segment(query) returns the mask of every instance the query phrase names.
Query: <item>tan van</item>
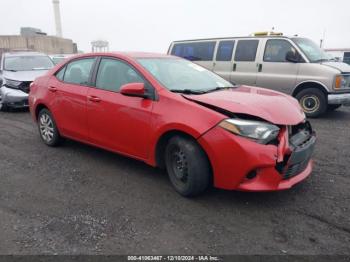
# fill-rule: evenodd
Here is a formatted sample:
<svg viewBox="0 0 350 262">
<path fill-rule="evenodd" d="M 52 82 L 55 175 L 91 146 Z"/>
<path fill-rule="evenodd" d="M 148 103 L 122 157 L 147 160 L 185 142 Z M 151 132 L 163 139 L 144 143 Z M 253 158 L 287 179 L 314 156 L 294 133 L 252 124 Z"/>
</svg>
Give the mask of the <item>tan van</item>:
<svg viewBox="0 0 350 262">
<path fill-rule="evenodd" d="M 328 110 L 334 110 L 343 105 L 350 105 L 350 65 L 340 62 L 336 62 L 313 42 L 307 38 L 282 36 L 281 34 L 260 33 L 249 37 L 240 37 L 176 41 L 171 44 L 168 53 L 188 59 L 215 72 L 233 83 L 257 86 L 263 87 L 287 93 L 298 99 L 307 116 L 312 117 L 319 116 Z"/>
</svg>

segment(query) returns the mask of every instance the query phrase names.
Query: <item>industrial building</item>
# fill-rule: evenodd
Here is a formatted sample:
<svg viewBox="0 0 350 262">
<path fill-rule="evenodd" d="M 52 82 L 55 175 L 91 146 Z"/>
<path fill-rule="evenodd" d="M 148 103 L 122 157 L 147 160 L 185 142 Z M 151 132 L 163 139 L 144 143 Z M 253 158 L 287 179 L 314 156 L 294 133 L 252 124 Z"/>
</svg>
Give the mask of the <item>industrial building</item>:
<svg viewBox="0 0 350 262">
<path fill-rule="evenodd" d="M 41 52 L 48 54 L 72 54 L 78 52 L 77 45 L 70 39 L 63 38 L 61 20 L 60 9 L 60 5 L 59 0 L 52 0 L 56 29 L 56 36 L 49 36 L 44 32 L 37 28 L 27 27 L 22 27 L 20 31 L 20 35 L 6 35 L 0 36 L 0 55 L 4 52 L 15 50 L 29 50 Z"/>
<path fill-rule="evenodd" d="M 0 36 L 0 53 L 13 50 L 31 50 L 45 53 L 50 54 L 68 54 L 77 53 L 77 46 L 71 39 L 67 39 L 55 36 L 49 36 L 44 33 L 39 29 L 33 28 L 21 28 L 21 35 L 6 35 Z"/>
</svg>

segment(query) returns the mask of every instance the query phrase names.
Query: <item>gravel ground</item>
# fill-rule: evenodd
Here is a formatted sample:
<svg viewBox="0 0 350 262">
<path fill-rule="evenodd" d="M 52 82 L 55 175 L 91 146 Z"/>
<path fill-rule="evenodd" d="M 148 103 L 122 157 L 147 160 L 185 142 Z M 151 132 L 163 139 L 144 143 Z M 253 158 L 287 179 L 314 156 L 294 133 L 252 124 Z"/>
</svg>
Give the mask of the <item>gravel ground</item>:
<svg viewBox="0 0 350 262">
<path fill-rule="evenodd" d="M 68 140 L 60 148 L 49 148 L 42 143 L 28 112 L 0 113 L 0 254 L 200 254 L 350 254 L 350 214 L 349 210 L 350 188 L 350 108 L 342 108 L 335 112 L 329 113 L 322 119 L 310 120 L 318 134 L 318 143 L 315 155 L 315 167 L 312 176 L 302 183 L 287 191 L 266 193 L 247 193 L 218 190 L 212 190 L 200 197 L 193 199 L 182 198 L 172 188 L 164 172 L 134 160 Z"/>
</svg>

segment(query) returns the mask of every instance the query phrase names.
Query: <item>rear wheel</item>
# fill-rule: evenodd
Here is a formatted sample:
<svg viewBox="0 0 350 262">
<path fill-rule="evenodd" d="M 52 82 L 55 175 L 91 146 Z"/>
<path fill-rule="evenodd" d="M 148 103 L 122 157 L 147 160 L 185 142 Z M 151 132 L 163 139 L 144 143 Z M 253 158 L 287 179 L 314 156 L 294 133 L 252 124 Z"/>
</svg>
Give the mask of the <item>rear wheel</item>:
<svg viewBox="0 0 350 262">
<path fill-rule="evenodd" d="M 61 138 L 55 122 L 52 115 L 49 110 L 45 109 L 43 109 L 39 112 L 38 119 L 38 125 L 39 131 L 41 138 L 46 145 L 51 146 L 57 146 L 61 142 Z"/>
<path fill-rule="evenodd" d="M 313 118 L 318 117 L 327 111 L 327 100 L 325 94 L 320 90 L 316 88 L 308 88 L 299 92 L 296 96 L 299 102 L 307 117 L 309 117 Z"/>
<path fill-rule="evenodd" d="M 343 105 L 339 104 L 331 104 L 330 106 L 329 104 L 327 110 L 330 111 L 334 111 Z"/>
<path fill-rule="evenodd" d="M 9 111 L 9 107 L 5 104 L 2 104 L 0 101 L 0 111 L 7 112 Z"/>
<path fill-rule="evenodd" d="M 165 163 L 169 178 L 176 191 L 182 195 L 188 197 L 198 195 L 207 189 L 211 180 L 211 169 L 208 158 L 203 150 L 196 141 L 190 138 L 179 136 L 174 136 L 169 141 L 165 153 Z"/>
<path fill-rule="evenodd" d="M 8 110 L 9 109 L 7 105 L 3 103 L 2 98 L 0 95 L 0 111 L 7 112 Z"/>
</svg>

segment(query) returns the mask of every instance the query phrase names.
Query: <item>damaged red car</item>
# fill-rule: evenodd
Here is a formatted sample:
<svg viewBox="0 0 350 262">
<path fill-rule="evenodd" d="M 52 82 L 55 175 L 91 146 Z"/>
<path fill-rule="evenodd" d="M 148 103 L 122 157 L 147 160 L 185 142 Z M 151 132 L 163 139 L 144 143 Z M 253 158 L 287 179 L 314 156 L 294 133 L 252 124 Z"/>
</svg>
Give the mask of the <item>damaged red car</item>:
<svg viewBox="0 0 350 262">
<path fill-rule="evenodd" d="M 270 191 L 287 189 L 309 176 L 312 171 L 312 156 L 316 139 L 315 134 L 296 100 L 290 96 L 266 89 L 246 86 L 236 86 L 204 68 L 181 58 L 163 55 L 143 53 L 96 53 L 76 56 L 57 66 L 45 75 L 36 79 L 31 86 L 29 98 L 30 110 L 33 118 L 37 123 L 39 132 L 43 142 L 50 146 L 57 146 L 65 137 L 128 156 L 165 169 L 174 188 L 183 196 L 193 196 L 203 192 L 211 185 L 221 189 L 252 191 Z"/>
</svg>

